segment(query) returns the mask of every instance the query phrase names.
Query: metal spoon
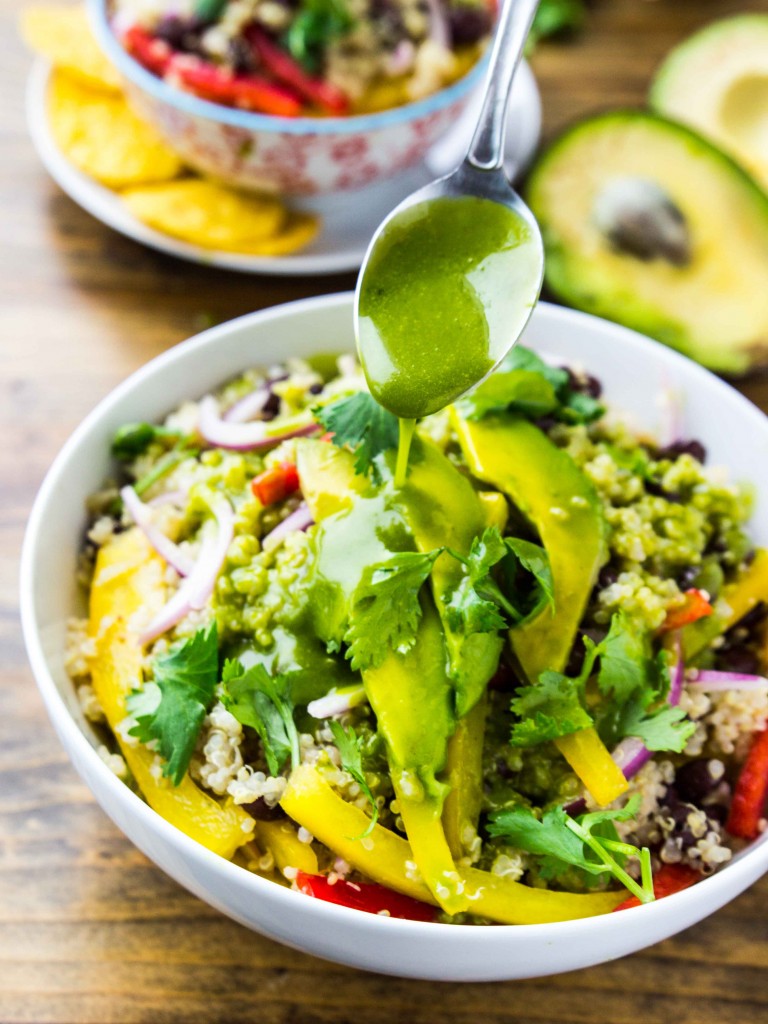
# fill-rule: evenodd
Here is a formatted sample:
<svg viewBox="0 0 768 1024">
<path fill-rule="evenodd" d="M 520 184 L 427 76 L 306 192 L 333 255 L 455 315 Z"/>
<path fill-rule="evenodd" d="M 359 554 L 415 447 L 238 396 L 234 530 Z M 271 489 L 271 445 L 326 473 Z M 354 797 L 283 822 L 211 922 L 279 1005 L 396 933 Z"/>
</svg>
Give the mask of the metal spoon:
<svg viewBox="0 0 768 1024">
<path fill-rule="evenodd" d="M 531 212 L 509 183 L 503 168 L 504 141 L 506 126 L 506 113 L 514 75 L 520 60 L 539 0 L 505 0 L 493 44 L 482 107 L 474 134 L 465 158 L 456 170 L 416 191 L 399 204 L 380 225 L 369 244 L 358 279 L 355 300 L 355 330 L 366 374 L 371 379 L 360 344 L 361 328 L 360 302 L 362 289 L 372 280 L 370 266 L 383 235 L 408 210 L 408 222 L 412 223 L 414 206 L 438 199 L 458 199 L 469 197 L 493 201 L 509 208 L 528 226 L 532 242 L 525 251 L 530 254 L 530 273 L 526 275 L 523 295 L 519 295 L 521 312 L 503 331 L 492 331 L 489 341 L 489 356 L 492 363 L 470 383 L 466 383 L 448 401 L 452 401 L 477 383 L 501 361 L 518 339 L 535 305 L 542 285 L 544 261 L 543 244 L 538 226 Z M 433 408 L 425 408 L 425 414 L 448 403 L 443 400 Z M 462 246 L 462 237 L 456 237 L 456 247 Z"/>
</svg>

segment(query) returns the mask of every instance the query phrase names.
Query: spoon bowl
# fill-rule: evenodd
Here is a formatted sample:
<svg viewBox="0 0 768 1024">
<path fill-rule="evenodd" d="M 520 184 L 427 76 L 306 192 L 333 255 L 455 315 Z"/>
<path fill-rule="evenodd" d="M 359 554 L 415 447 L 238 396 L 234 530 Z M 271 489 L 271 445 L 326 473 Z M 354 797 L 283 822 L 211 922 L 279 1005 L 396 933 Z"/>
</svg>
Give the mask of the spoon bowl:
<svg viewBox="0 0 768 1024">
<path fill-rule="evenodd" d="M 415 419 L 445 407 L 484 379 L 502 360 L 520 336 L 538 299 L 543 280 L 544 254 L 542 238 L 534 216 L 509 183 L 502 166 L 506 112 L 513 79 L 539 0 L 506 0 L 496 33 L 482 109 L 466 158 L 455 171 L 410 195 L 384 220 L 371 240 L 358 279 L 355 300 L 355 331 L 359 354 L 372 395 L 388 410 L 403 419 Z"/>
</svg>

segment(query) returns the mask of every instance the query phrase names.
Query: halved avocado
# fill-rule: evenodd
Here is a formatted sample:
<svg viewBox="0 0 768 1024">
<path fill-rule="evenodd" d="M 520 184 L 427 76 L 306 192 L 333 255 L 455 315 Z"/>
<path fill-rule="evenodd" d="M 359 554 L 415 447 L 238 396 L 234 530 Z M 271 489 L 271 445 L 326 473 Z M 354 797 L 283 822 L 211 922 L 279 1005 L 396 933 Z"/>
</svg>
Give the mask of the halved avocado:
<svg viewBox="0 0 768 1024">
<path fill-rule="evenodd" d="M 542 229 L 546 251 L 546 280 L 551 290 L 568 304 L 644 332 L 720 372 L 740 374 L 757 365 L 768 365 L 768 197 L 735 162 L 689 129 L 652 113 L 620 110 L 583 121 L 556 140 L 540 158 L 528 182 L 528 201 Z"/>
<path fill-rule="evenodd" d="M 768 189 L 768 14 L 755 13 L 735 16 L 714 22 L 692 36 L 671 52 L 657 73 L 651 88 L 649 103 L 657 112 L 688 124 L 729 152 L 753 174 L 764 187 Z"/>
</svg>

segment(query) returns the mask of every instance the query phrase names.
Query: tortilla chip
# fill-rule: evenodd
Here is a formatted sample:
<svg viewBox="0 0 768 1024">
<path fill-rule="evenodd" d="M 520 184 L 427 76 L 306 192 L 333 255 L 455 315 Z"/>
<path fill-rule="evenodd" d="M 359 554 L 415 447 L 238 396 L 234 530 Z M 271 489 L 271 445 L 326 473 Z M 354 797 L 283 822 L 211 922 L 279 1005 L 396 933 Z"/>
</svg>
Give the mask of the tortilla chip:
<svg viewBox="0 0 768 1024">
<path fill-rule="evenodd" d="M 31 50 L 47 59 L 56 67 L 89 86 L 111 92 L 120 92 L 121 82 L 116 70 L 100 49 L 92 33 L 85 10 L 81 7 L 42 6 L 30 8 L 22 12 L 20 23 L 21 34 Z"/>
<path fill-rule="evenodd" d="M 284 226 L 280 233 L 270 238 L 238 251 L 254 255 L 277 256 L 290 254 L 308 245 L 317 236 L 320 226 L 320 221 L 318 217 L 303 213 L 296 213 L 290 212 Z"/>
<path fill-rule="evenodd" d="M 207 180 L 190 178 L 164 185 L 127 190 L 122 197 L 133 216 L 155 229 L 183 240 L 203 247 L 234 252 L 254 252 L 259 246 L 271 244 L 286 223 L 286 209 L 276 198 L 235 191 Z"/>
<path fill-rule="evenodd" d="M 167 181 L 177 176 L 182 168 L 181 161 L 152 128 L 136 116 L 121 95 L 95 90 L 83 85 L 67 73 L 55 71 L 51 79 L 48 95 L 48 111 L 52 133 L 58 146 L 67 158 L 84 173 L 113 188 L 118 188 Z"/>
</svg>

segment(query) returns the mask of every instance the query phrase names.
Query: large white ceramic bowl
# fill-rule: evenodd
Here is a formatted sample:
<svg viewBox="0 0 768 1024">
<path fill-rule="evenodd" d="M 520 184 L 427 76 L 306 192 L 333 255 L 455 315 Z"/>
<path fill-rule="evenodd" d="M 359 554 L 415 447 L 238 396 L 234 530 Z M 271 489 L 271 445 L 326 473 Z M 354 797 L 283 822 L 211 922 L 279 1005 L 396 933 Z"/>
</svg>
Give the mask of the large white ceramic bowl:
<svg viewBox="0 0 768 1024">
<path fill-rule="evenodd" d="M 259 312 L 212 329 L 160 356 L 125 381 L 90 414 L 67 443 L 44 481 L 30 518 L 22 559 L 21 598 L 24 634 L 34 673 L 57 733 L 78 770 L 108 815 L 147 856 L 193 893 L 241 923 L 286 944 L 335 961 L 375 971 L 425 979 L 480 981 L 532 977 L 571 970 L 620 957 L 660 940 L 704 918 L 745 889 L 768 869 L 768 832 L 719 873 L 685 891 L 652 904 L 600 918 L 545 925 L 484 927 L 420 923 L 379 917 L 318 901 L 270 882 L 212 854 L 164 821 L 111 773 L 99 757 L 63 666 L 66 619 L 82 610 L 75 580 L 77 554 L 82 538 L 85 496 L 97 489 L 110 469 L 109 442 L 116 428 L 125 421 L 158 419 L 187 397 L 198 395 L 249 365 L 272 364 L 291 354 L 302 356 L 353 347 L 351 294 L 305 300 Z M 768 419 L 738 393 L 706 371 L 668 349 L 630 331 L 579 313 L 540 303 L 525 333 L 525 343 L 564 361 L 583 364 L 602 379 L 609 401 L 632 414 L 644 427 L 655 430 L 663 415 L 657 400 L 663 389 L 675 389 L 683 396 L 683 434 L 701 439 L 708 448 L 711 463 L 728 465 L 733 478 L 753 481 L 758 497 L 753 533 L 758 544 L 768 545 Z"/>
</svg>

